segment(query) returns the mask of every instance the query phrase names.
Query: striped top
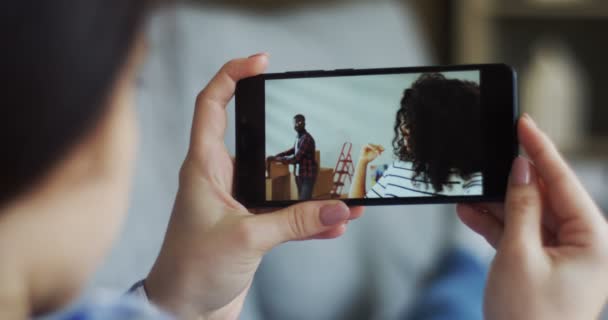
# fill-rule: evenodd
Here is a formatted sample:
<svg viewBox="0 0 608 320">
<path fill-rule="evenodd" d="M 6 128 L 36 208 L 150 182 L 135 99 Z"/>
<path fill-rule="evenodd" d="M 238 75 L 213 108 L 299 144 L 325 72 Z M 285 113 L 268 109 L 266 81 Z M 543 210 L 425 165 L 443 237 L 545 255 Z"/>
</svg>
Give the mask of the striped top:
<svg viewBox="0 0 608 320">
<path fill-rule="evenodd" d="M 476 173 L 472 175 L 470 179 L 465 181 L 458 175 L 454 174 L 450 176 L 448 183 L 441 192 L 436 192 L 432 185 L 426 183 L 420 178 L 413 179 L 414 171 L 412 168 L 412 163 L 396 160 L 391 164 L 378 181 L 366 194 L 366 198 L 414 197 L 435 196 L 460 196 L 483 195 L 483 178 L 481 173 Z"/>
</svg>

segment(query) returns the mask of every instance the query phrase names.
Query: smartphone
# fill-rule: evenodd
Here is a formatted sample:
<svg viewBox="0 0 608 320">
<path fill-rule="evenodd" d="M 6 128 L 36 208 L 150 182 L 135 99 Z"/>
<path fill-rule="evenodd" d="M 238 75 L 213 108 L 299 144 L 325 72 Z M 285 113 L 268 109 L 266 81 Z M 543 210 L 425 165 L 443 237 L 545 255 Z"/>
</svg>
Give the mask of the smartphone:
<svg viewBox="0 0 608 320">
<path fill-rule="evenodd" d="M 249 208 L 288 206 L 299 201 L 333 199 L 341 199 L 349 205 L 379 205 L 500 201 L 504 200 L 511 163 L 518 153 L 516 122 L 518 116 L 516 74 L 513 68 L 503 64 L 414 67 L 403 68 L 319 70 L 264 74 L 238 81 L 236 92 L 236 153 L 235 186 L 236 198 Z"/>
</svg>

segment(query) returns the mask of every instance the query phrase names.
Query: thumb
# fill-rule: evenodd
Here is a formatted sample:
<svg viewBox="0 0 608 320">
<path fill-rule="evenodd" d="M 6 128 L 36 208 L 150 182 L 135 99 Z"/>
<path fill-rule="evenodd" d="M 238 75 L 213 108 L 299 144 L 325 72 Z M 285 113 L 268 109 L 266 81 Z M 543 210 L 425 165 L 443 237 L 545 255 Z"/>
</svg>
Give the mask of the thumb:
<svg viewBox="0 0 608 320">
<path fill-rule="evenodd" d="M 335 228 L 347 222 L 351 214 L 350 210 L 342 201 L 316 201 L 314 202 L 304 202 L 267 214 L 262 214 L 251 217 L 254 229 L 258 230 L 255 242 L 258 249 L 269 250 L 275 246 L 287 241 L 307 239 L 324 232 Z"/>
<path fill-rule="evenodd" d="M 505 203 L 505 228 L 503 241 L 500 243 L 509 246 L 519 246 L 523 244 L 527 247 L 531 246 L 540 248 L 542 245 L 542 199 L 536 176 L 535 169 L 527 158 L 520 156 L 515 159 L 512 168 Z"/>
</svg>

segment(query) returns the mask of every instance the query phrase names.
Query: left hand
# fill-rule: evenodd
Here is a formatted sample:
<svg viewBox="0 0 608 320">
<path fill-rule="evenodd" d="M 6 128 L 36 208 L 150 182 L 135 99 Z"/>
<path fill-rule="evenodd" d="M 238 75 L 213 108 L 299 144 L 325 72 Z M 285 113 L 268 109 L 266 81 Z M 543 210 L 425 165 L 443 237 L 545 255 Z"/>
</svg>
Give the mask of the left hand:
<svg viewBox="0 0 608 320">
<path fill-rule="evenodd" d="M 275 246 L 290 240 L 337 238 L 345 232 L 347 221 L 362 216 L 363 208 L 349 209 L 342 201 L 322 201 L 302 203 L 267 214 L 254 215 L 232 197 L 233 163 L 224 144 L 224 136 L 226 128 L 226 106 L 233 96 L 237 80 L 263 73 L 268 63 L 268 57 L 263 54 L 244 59 L 238 59 L 227 63 L 197 97 L 189 151 L 180 171 L 179 188 L 170 222 L 160 254 L 145 282 L 148 297 L 153 303 L 173 313 L 181 319 L 238 319 L 244 300 L 263 255 Z"/>
</svg>

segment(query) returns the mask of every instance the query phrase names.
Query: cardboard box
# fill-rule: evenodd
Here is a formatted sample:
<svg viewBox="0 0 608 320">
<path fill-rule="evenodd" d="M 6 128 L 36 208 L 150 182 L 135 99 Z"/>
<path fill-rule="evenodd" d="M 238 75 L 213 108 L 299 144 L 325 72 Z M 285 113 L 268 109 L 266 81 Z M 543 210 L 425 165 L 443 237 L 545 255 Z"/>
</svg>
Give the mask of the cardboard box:
<svg viewBox="0 0 608 320">
<path fill-rule="evenodd" d="M 275 161 L 268 163 L 268 178 L 274 178 L 291 174 L 290 169 L 291 164 L 285 164 L 281 162 L 273 162 Z M 315 159 L 317 163 L 317 165 L 320 165 L 320 151 L 316 149 L 315 154 Z"/>
<path fill-rule="evenodd" d="M 289 166 L 290 165 L 279 162 L 274 162 L 274 161 L 269 163 L 268 170 L 269 170 L 268 174 L 268 178 L 275 178 L 290 175 Z"/>
<path fill-rule="evenodd" d="M 333 168 L 320 168 L 317 177 L 313 191 L 313 198 L 316 199 L 325 198 L 323 199 L 328 199 L 330 193 L 333 186 Z M 298 192 L 295 176 L 292 175 L 290 178 L 290 200 L 298 200 L 299 197 Z"/>
<path fill-rule="evenodd" d="M 286 176 L 282 176 L 274 178 L 266 178 L 266 201 L 277 200 L 290 200 L 290 176 L 288 175 Z"/>
<path fill-rule="evenodd" d="M 314 189 L 313 190 L 313 197 L 317 198 L 316 197 L 324 195 L 329 195 L 333 186 L 333 178 L 334 168 L 321 168 L 318 173 Z"/>
</svg>

